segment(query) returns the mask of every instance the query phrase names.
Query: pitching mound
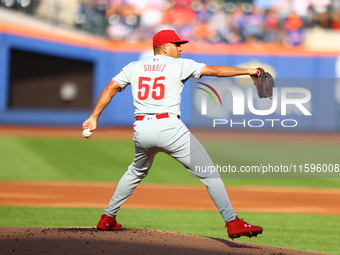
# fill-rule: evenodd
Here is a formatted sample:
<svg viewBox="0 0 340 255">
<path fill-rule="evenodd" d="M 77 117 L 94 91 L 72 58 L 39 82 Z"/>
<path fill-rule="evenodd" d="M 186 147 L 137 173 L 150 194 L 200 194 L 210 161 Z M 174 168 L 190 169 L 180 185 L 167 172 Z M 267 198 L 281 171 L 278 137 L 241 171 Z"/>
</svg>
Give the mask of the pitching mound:
<svg viewBox="0 0 340 255">
<path fill-rule="evenodd" d="M 282 248 L 260 245 L 228 240 L 190 235 L 157 230 L 143 229 L 124 229 L 117 231 L 99 231 L 94 228 L 37 228 L 15 227 L 0 227 L 0 254 L 23 254 L 27 255 L 46 254 L 52 255 L 69 254 L 146 254 L 150 255 L 183 254 L 189 255 L 194 254 L 201 254 L 208 255 L 213 254 L 246 255 L 259 254 L 281 255 L 288 254 L 297 255 L 318 254 Z"/>
</svg>

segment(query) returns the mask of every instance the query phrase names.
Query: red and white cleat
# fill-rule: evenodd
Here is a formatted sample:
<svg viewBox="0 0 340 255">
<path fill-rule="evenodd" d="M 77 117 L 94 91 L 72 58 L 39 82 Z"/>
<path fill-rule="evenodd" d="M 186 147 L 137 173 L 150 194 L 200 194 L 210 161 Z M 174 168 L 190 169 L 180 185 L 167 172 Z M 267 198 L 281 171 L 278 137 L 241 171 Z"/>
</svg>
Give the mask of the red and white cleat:
<svg viewBox="0 0 340 255">
<path fill-rule="evenodd" d="M 97 225 L 97 229 L 102 230 L 118 230 L 122 228 L 122 225 L 118 223 L 117 222 L 115 217 L 111 217 L 105 214 L 101 215 L 101 218 Z"/>
<path fill-rule="evenodd" d="M 228 222 L 226 222 L 225 227 L 227 227 L 228 236 L 232 239 L 241 237 L 242 236 L 247 236 L 251 238 L 251 237 L 255 236 L 255 238 L 258 234 L 262 234 L 263 230 L 263 228 L 259 226 L 255 226 L 248 223 L 242 219 L 239 219 L 237 216 L 236 219 L 232 221 Z"/>
</svg>

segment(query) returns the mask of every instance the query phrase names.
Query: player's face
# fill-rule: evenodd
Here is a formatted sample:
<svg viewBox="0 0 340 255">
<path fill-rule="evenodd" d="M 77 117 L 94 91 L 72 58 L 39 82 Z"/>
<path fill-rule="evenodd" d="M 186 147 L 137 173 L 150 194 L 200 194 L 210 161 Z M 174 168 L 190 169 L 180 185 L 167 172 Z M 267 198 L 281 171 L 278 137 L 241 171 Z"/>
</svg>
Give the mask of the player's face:
<svg viewBox="0 0 340 255">
<path fill-rule="evenodd" d="M 167 55 L 171 57 L 178 58 L 180 58 L 182 49 L 181 46 L 181 44 L 177 43 L 171 43 L 167 44 Z"/>
</svg>

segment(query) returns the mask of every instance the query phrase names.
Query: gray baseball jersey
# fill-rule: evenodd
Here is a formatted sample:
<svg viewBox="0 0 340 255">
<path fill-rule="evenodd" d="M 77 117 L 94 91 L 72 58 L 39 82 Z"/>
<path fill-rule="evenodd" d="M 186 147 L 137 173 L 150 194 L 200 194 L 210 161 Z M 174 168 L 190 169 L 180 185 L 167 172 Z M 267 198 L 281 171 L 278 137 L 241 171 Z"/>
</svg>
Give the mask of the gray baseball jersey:
<svg viewBox="0 0 340 255">
<path fill-rule="evenodd" d="M 129 198 L 133 191 L 141 181 L 148 173 L 152 165 L 155 155 L 159 152 L 164 152 L 178 161 L 188 170 L 198 178 L 205 184 L 210 195 L 225 221 L 229 221 L 235 219 L 236 215 L 230 202 L 223 183 L 218 173 L 201 173 L 195 172 L 195 166 L 199 166 L 206 167 L 213 166 L 213 162 L 199 141 L 193 136 L 185 125 L 178 117 L 180 114 L 181 93 L 185 82 L 191 77 L 200 78 L 205 65 L 188 59 L 173 58 L 165 55 L 156 55 L 129 64 L 123 68 L 121 72 L 112 79 L 120 85 L 123 91 L 130 83 L 131 85 L 135 108 L 136 121 L 134 123 L 134 132 L 135 154 L 134 160 L 120 180 L 113 196 L 105 212 L 108 216 L 116 216 L 121 205 Z"/>
<path fill-rule="evenodd" d="M 178 59 L 163 55 L 157 55 L 152 57 L 148 57 L 138 61 L 132 62 L 123 68 L 121 72 L 112 79 L 115 81 L 124 89 L 131 83 L 134 101 L 135 111 L 135 116 L 137 115 L 163 113 L 168 112 L 176 115 L 180 115 L 180 108 L 181 94 L 185 81 L 191 77 L 200 78 L 201 73 L 205 66 L 205 64 L 199 63 L 189 59 Z"/>
</svg>

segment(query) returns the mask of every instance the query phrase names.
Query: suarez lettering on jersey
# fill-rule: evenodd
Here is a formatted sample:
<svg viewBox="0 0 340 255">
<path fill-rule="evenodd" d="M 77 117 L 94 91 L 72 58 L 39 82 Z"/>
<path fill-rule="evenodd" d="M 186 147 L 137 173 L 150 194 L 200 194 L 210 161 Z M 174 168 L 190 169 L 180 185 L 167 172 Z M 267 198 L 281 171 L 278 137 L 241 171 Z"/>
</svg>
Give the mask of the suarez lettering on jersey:
<svg viewBox="0 0 340 255">
<path fill-rule="evenodd" d="M 165 67 L 167 66 L 164 64 L 146 64 L 142 67 L 144 67 L 144 70 L 145 72 L 150 71 L 156 71 L 163 72 Z"/>
</svg>

